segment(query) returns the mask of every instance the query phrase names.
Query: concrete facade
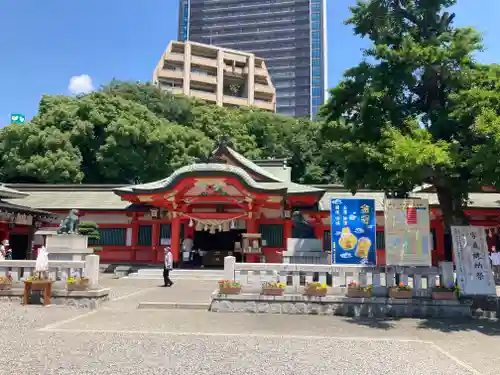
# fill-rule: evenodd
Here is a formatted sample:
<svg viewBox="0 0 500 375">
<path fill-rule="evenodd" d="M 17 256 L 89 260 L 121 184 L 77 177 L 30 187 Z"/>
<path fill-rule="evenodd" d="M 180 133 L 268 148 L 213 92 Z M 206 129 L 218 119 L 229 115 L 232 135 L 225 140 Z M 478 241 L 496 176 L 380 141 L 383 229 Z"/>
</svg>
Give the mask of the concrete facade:
<svg viewBox="0 0 500 375">
<path fill-rule="evenodd" d="M 211 103 L 228 107 L 251 106 L 268 111 L 275 112 L 276 106 L 276 93 L 263 59 L 255 56 L 254 54 L 192 42 L 180 42 L 172 41 L 164 53 L 153 73 L 153 80 L 158 86 L 171 92 L 199 98 Z"/>
</svg>

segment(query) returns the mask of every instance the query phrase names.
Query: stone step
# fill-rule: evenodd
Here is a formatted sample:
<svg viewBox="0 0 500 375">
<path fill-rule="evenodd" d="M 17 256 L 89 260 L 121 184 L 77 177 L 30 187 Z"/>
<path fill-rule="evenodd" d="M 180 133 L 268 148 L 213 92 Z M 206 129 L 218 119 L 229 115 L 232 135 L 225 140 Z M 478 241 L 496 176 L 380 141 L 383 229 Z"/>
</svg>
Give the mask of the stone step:
<svg viewBox="0 0 500 375">
<path fill-rule="evenodd" d="M 178 269 L 173 269 L 170 274 L 173 279 L 180 280 L 210 280 L 217 281 L 223 278 L 224 274 L 222 270 L 200 270 Z M 129 274 L 127 278 L 131 279 L 152 280 L 163 280 L 163 269 L 159 268 L 155 269 L 151 268 L 149 269 L 140 269 L 136 272 Z"/>
<path fill-rule="evenodd" d="M 195 310 L 208 310 L 210 306 L 210 302 L 205 303 L 191 302 L 140 302 L 138 306 L 139 309 L 172 309 Z"/>
</svg>

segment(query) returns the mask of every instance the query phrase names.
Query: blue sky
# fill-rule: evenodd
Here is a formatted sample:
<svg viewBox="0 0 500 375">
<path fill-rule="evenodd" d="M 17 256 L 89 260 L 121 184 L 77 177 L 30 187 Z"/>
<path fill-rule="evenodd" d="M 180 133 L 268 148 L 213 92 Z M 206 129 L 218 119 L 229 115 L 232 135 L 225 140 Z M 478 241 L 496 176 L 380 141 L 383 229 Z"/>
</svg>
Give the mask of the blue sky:
<svg viewBox="0 0 500 375">
<path fill-rule="evenodd" d="M 95 88 L 113 79 L 149 81 L 153 70 L 169 41 L 177 37 L 177 0 L 0 0 L 0 125 L 9 123 L 10 113 L 21 113 L 30 118 L 36 113 L 39 100 L 42 94 L 69 94 L 69 79 L 74 76 L 89 75 Z M 361 58 L 360 48 L 367 43 L 352 35 L 352 29 L 342 24 L 349 15 L 348 6 L 355 0 L 328 0 L 328 50 L 329 60 L 328 69 L 329 87 L 334 86 L 340 79 L 344 70 L 358 63 Z M 500 0 L 459 0 L 455 8 L 457 24 L 461 26 L 474 26 L 485 34 L 486 51 L 477 55 L 481 62 L 500 62 L 500 42 L 494 40 L 495 35 L 500 36 Z"/>
</svg>

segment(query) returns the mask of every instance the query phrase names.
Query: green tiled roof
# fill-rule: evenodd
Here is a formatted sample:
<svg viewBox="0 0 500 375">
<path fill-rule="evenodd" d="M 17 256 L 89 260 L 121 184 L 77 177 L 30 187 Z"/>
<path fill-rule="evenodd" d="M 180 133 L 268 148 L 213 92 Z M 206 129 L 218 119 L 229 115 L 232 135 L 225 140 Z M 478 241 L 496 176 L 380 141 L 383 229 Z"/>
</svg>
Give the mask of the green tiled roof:
<svg viewBox="0 0 500 375">
<path fill-rule="evenodd" d="M 226 149 L 229 154 L 232 157 L 239 163 L 243 165 L 246 168 L 256 173 L 257 174 L 262 176 L 271 181 L 278 182 L 283 182 L 283 181 L 264 169 L 242 155 L 237 152 L 231 148 L 227 146 L 221 146 L 223 147 L 214 151 L 214 154 L 223 153 Z"/>
<path fill-rule="evenodd" d="M 185 177 L 187 175 L 193 175 L 195 176 L 211 174 L 225 173 L 234 175 L 242 180 L 247 186 L 256 190 L 261 190 L 271 192 L 286 192 L 286 187 L 283 183 L 277 184 L 273 184 L 257 182 L 242 168 L 227 164 L 211 163 L 201 163 L 190 165 L 180 168 L 168 177 L 162 180 L 144 184 L 132 185 L 114 189 L 115 193 L 128 193 L 151 192 L 162 189 L 169 189 L 178 180 Z"/>
</svg>

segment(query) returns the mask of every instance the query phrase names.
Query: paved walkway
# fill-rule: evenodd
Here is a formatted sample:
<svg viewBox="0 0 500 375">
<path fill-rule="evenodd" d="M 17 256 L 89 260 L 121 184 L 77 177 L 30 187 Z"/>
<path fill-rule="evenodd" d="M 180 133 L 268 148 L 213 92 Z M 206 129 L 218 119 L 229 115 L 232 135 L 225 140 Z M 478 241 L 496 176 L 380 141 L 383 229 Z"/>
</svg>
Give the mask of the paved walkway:
<svg viewBox="0 0 500 375">
<path fill-rule="evenodd" d="M 173 288 L 159 288 L 155 282 L 139 280 L 113 280 L 106 277 L 101 283 L 114 289 L 113 298 L 104 308 L 96 311 L 85 311 L 55 306 L 45 308 L 36 306 L 24 307 L 16 304 L 0 303 L 0 334 L 4 341 L 0 362 L 0 374 L 65 374 L 85 375 L 174 374 L 261 375 L 344 374 L 425 375 L 500 374 L 500 324 L 483 321 L 457 323 L 435 320 L 397 320 L 379 321 L 321 316 L 298 316 L 243 314 L 219 314 L 198 310 L 158 310 L 136 309 L 140 301 L 155 300 L 197 302 L 207 301 L 208 296 L 215 286 L 210 282 L 177 282 Z"/>
</svg>

